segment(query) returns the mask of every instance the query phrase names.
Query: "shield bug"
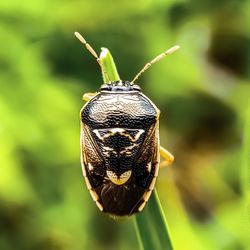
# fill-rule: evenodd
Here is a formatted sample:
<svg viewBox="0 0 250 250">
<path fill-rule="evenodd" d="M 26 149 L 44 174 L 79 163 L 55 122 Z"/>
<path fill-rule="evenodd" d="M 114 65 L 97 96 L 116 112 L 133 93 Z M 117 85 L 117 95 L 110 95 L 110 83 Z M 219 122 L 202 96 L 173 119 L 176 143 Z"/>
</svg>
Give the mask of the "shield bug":
<svg viewBox="0 0 250 250">
<path fill-rule="evenodd" d="M 87 102 L 80 111 L 81 127 L 81 134 L 80 138 L 81 146 L 81 159 L 82 169 L 86 184 L 89 191 L 98 208 L 104 212 L 114 216 L 128 216 L 143 210 L 154 188 L 160 165 L 160 156 L 164 157 L 166 165 L 173 163 L 174 157 L 169 152 L 160 146 L 159 141 L 159 121 L 160 111 L 152 101 L 142 93 L 140 86 L 134 84 L 141 74 L 153 64 L 179 48 L 179 46 L 175 46 L 161 54 L 145 65 L 132 81 L 110 81 L 102 85 L 99 92 L 84 94 L 83 99 Z M 94 50 L 78 32 L 74 32 L 76 36 L 96 59 L 107 78 L 109 79 L 108 74 Z"/>
</svg>

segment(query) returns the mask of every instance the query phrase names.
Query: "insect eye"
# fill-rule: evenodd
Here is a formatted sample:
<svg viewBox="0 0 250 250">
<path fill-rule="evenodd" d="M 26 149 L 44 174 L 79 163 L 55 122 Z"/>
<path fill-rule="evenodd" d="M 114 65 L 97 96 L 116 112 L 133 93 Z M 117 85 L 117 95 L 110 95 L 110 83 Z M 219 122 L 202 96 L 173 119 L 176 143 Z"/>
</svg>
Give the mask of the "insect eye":
<svg viewBox="0 0 250 250">
<path fill-rule="evenodd" d="M 133 85 L 133 90 L 141 91 L 141 89 L 139 85 Z"/>
</svg>

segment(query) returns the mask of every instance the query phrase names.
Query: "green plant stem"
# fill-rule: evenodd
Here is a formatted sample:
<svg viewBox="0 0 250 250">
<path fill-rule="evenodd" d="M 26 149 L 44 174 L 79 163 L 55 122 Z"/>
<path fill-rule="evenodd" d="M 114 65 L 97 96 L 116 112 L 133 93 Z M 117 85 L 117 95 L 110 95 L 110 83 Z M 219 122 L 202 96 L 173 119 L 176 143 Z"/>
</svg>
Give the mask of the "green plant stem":
<svg viewBox="0 0 250 250">
<path fill-rule="evenodd" d="M 156 190 L 154 190 L 151 196 L 147 205 L 142 212 L 135 216 L 135 224 L 137 225 L 138 233 L 140 237 L 144 250 L 156 249 L 159 250 L 172 250 L 173 248 L 171 241 L 170 233 L 168 232 L 168 228 L 166 220 L 159 200 L 158 195 Z"/>
<path fill-rule="evenodd" d="M 111 54 L 107 48 L 101 48 L 102 52 L 101 50 L 100 58 L 101 64 L 103 68 L 102 70 L 102 74 L 104 83 L 106 83 L 110 81 L 116 81 L 120 80 L 120 78 L 114 62 L 113 58 Z M 106 72 L 106 73 L 104 72 L 105 70 Z"/>
<path fill-rule="evenodd" d="M 134 223 L 139 243 L 140 249 L 151 250 L 172 250 L 173 248 L 171 241 L 170 235 L 168 231 L 167 223 L 163 212 L 161 206 L 156 190 L 153 190 L 152 194 L 148 203 L 142 212 L 134 216 Z M 104 83 L 111 81 L 115 81 L 120 80 L 114 61 L 111 54 L 108 49 L 102 47 L 102 51 L 100 56 L 100 60 L 103 67 L 102 73 Z M 106 70 L 107 74 L 103 71 Z"/>
</svg>

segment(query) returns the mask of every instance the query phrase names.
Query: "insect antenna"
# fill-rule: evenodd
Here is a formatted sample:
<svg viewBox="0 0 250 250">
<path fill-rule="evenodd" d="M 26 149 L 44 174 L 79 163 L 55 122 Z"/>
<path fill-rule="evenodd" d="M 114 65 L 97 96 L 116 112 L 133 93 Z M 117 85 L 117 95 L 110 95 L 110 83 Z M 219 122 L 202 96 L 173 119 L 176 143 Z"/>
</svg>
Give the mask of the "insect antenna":
<svg viewBox="0 0 250 250">
<path fill-rule="evenodd" d="M 159 61 L 165 57 L 166 56 L 171 54 L 180 48 L 180 47 L 181 46 L 177 45 L 175 46 L 174 46 L 157 56 L 152 60 L 146 64 L 144 66 L 141 70 L 134 78 L 131 82 L 131 85 L 133 85 L 136 80 L 149 68 L 155 63 Z"/>
<path fill-rule="evenodd" d="M 102 72 L 104 73 L 108 80 L 109 82 L 110 80 L 110 79 L 106 70 L 104 66 L 101 62 L 100 58 L 97 55 L 97 54 L 94 49 L 90 46 L 79 32 L 74 32 L 74 34 L 83 45 L 85 45 L 86 49 L 94 56 L 98 63 L 101 68 Z"/>
</svg>

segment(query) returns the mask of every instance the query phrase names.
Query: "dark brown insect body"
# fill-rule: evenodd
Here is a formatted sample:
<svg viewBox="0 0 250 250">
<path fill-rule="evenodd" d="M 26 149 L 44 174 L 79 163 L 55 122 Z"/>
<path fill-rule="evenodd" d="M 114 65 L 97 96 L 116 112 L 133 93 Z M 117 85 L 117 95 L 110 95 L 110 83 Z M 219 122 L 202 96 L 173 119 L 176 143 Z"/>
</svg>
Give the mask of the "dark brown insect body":
<svg viewBox="0 0 250 250">
<path fill-rule="evenodd" d="M 89 190 L 94 200 L 101 211 L 118 216 L 130 215 L 142 210 L 149 198 L 154 187 L 159 168 L 159 111 L 153 103 L 141 92 L 139 87 L 128 82 L 112 82 L 102 87 L 100 92 L 87 103 L 81 110 L 81 133 L 82 161 L 83 173 Z"/>
<path fill-rule="evenodd" d="M 127 216 L 143 210 L 154 188 L 159 169 L 160 155 L 165 158 L 165 165 L 170 165 L 174 159 L 173 155 L 159 145 L 159 116 L 160 112 L 150 99 L 145 96 L 138 85 L 133 84 L 140 76 L 146 70 L 155 63 L 177 50 L 180 46 L 175 46 L 162 53 L 146 64 L 131 82 L 126 81 L 111 81 L 107 71 L 94 50 L 78 32 L 74 32 L 76 36 L 87 49 L 96 59 L 102 70 L 103 75 L 108 79 L 108 83 L 104 84 L 99 92 L 95 94 L 90 93 L 84 94 L 83 99 L 87 102 L 81 110 L 81 159 L 83 174 L 85 178 L 86 184 L 93 199 L 100 210 L 109 214 L 116 216 Z M 102 51 L 107 53 L 107 48 Z"/>
</svg>

